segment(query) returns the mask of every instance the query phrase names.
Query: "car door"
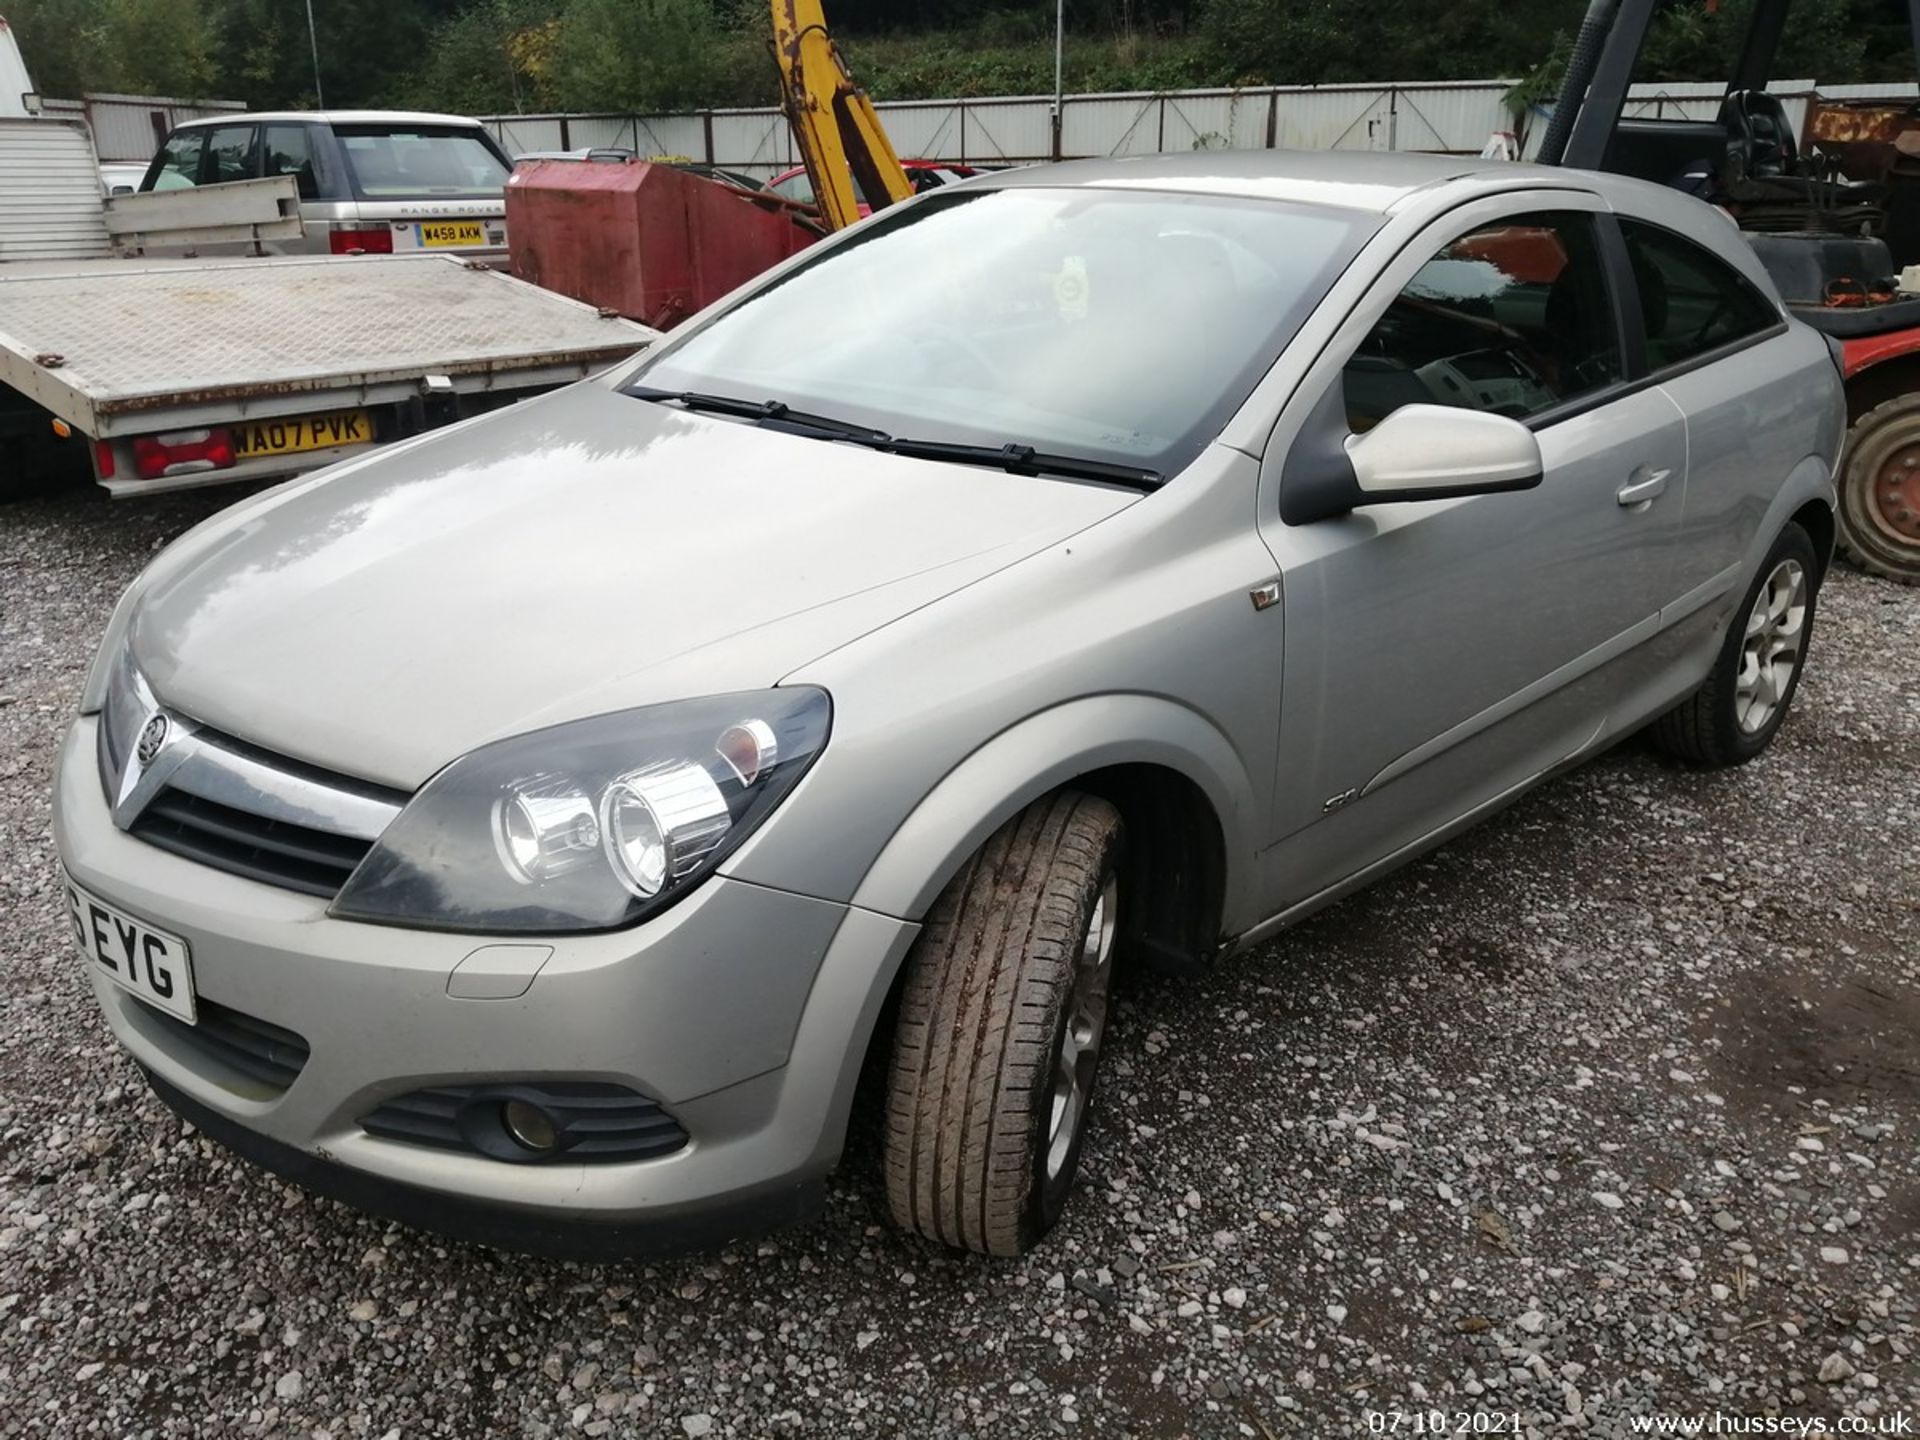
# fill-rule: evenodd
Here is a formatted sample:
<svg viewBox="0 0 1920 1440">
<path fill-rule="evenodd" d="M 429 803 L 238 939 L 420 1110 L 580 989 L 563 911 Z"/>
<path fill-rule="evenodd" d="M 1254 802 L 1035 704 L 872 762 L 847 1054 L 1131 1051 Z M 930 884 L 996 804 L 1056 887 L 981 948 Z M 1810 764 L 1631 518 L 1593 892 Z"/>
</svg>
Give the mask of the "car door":
<svg viewBox="0 0 1920 1440">
<path fill-rule="evenodd" d="M 1260 528 L 1282 569 L 1285 606 L 1282 709 L 1267 881 L 1277 909 L 1303 902 L 1469 816 L 1589 745 L 1602 731 L 1612 687 L 1632 684 L 1670 586 L 1686 459 L 1682 414 L 1658 387 L 1634 383 L 1611 215 L 1597 198 L 1572 191 L 1478 200 L 1429 227 L 1384 272 L 1291 401 L 1263 465 Z M 1406 403 L 1463 405 L 1507 414 L 1534 429 L 1545 462 L 1541 485 L 1521 492 L 1373 506 L 1305 525 L 1285 524 L 1278 503 L 1292 452 L 1344 441 Z"/>
<path fill-rule="evenodd" d="M 1689 436 L 1688 485 L 1681 522 L 1686 572 L 1678 589 L 1691 595 L 1731 588 L 1783 477 L 1782 467 L 1820 448 L 1813 437 L 1826 396 L 1805 383 L 1803 348 L 1792 336 L 1777 305 L 1726 261 L 1684 235 L 1645 219 L 1622 215 L 1620 225 L 1644 334 L 1649 373 L 1688 418 Z"/>
</svg>

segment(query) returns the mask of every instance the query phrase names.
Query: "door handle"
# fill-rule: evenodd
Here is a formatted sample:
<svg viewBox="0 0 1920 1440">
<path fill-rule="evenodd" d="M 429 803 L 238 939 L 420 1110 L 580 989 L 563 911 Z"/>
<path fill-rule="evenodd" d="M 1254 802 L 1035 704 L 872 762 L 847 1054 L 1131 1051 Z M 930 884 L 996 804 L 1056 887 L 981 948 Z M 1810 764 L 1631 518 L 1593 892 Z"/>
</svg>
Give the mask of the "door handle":
<svg viewBox="0 0 1920 1440">
<path fill-rule="evenodd" d="M 1642 466 L 1628 482 L 1618 490 L 1616 498 L 1619 505 L 1626 508 L 1646 505 L 1664 493 L 1672 472 L 1667 469 L 1651 471 Z"/>
</svg>

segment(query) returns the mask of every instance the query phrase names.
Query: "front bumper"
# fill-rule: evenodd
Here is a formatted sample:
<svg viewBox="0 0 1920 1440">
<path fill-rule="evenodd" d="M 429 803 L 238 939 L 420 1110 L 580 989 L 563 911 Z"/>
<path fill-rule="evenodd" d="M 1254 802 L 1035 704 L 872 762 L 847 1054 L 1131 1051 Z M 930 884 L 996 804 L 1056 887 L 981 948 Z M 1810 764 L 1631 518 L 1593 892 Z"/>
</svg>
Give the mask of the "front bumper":
<svg viewBox="0 0 1920 1440">
<path fill-rule="evenodd" d="M 613 934 L 540 938 L 553 952 L 522 996 L 468 1000 L 447 994 L 451 971 L 490 940 L 330 919 L 323 900 L 232 876 L 160 850 L 115 828 L 96 771 L 96 720 L 85 716 L 71 727 L 59 757 L 54 808 L 56 846 L 71 875 L 84 888 L 188 942 L 200 997 L 304 1036 L 311 1056 L 282 1092 L 223 1067 L 147 1006 L 94 973 L 94 990 L 114 1034 L 151 1076 L 161 1097 L 232 1149 L 309 1187 L 433 1229 L 541 1253 L 614 1254 L 709 1242 L 803 1214 L 839 1153 L 854 1084 L 876 1013 L 917 927 L 889 916 L 717 876 L 647 925 Z M 620 1163 L 514 1163 L 366 1134 L 358 1119 L 387 1099 L 428 1086 L 482 1084 L 503 1079 L 595 1080 L 625 1085 L 661 1103 L 690 1135 L 685 1147 L 662 1158 Z"/>
</svg>

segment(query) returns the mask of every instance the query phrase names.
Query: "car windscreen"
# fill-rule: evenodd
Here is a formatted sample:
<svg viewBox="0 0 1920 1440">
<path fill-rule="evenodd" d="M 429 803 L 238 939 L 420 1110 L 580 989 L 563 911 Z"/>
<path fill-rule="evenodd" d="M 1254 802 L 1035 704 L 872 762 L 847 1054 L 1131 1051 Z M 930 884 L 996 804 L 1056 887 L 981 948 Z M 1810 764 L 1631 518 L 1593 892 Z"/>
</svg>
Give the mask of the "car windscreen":
<svg viewBox="0 0 1920 1440">
<path fill-rule="evenodd" d="M 478 129 L 468 127 L 392 124 L 338 124 L 334 128 L 347 162 L 356 194 L 367 199 L 447 198 L 501 196 L 510 168 Z"/>
<path fill-rule="evenodd" d="M 960 444 L 1015 445 L 1172 474 L 1212 440 L 1379 222 L 1375 215 L 1256 199 L 1098 188 L 1009 188 L 938 193 L 880 217 L 662 348 L 632 380 L 637 389 L 763 400 L 876 428 L 893 436 Z"/>
</svg>

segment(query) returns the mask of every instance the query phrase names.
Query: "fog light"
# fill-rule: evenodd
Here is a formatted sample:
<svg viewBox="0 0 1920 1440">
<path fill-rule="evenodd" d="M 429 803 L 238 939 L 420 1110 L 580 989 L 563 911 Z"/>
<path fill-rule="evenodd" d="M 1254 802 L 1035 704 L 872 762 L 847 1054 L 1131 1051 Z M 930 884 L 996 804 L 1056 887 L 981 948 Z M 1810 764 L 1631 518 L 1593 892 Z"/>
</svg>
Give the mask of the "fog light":
<svg viewBox="0 0 1920 1440">
<path fill-rule="evenodd" d="M 502 1124 L 513 1140 L 527 1149 L 539 1153 L 549 1152 L 557 1147 L 559 1138 L 552 1119 L 541 1108 L 522 1101 L 510 1100 L 503 1105 L 501 1111 Z"/>
</svg>

